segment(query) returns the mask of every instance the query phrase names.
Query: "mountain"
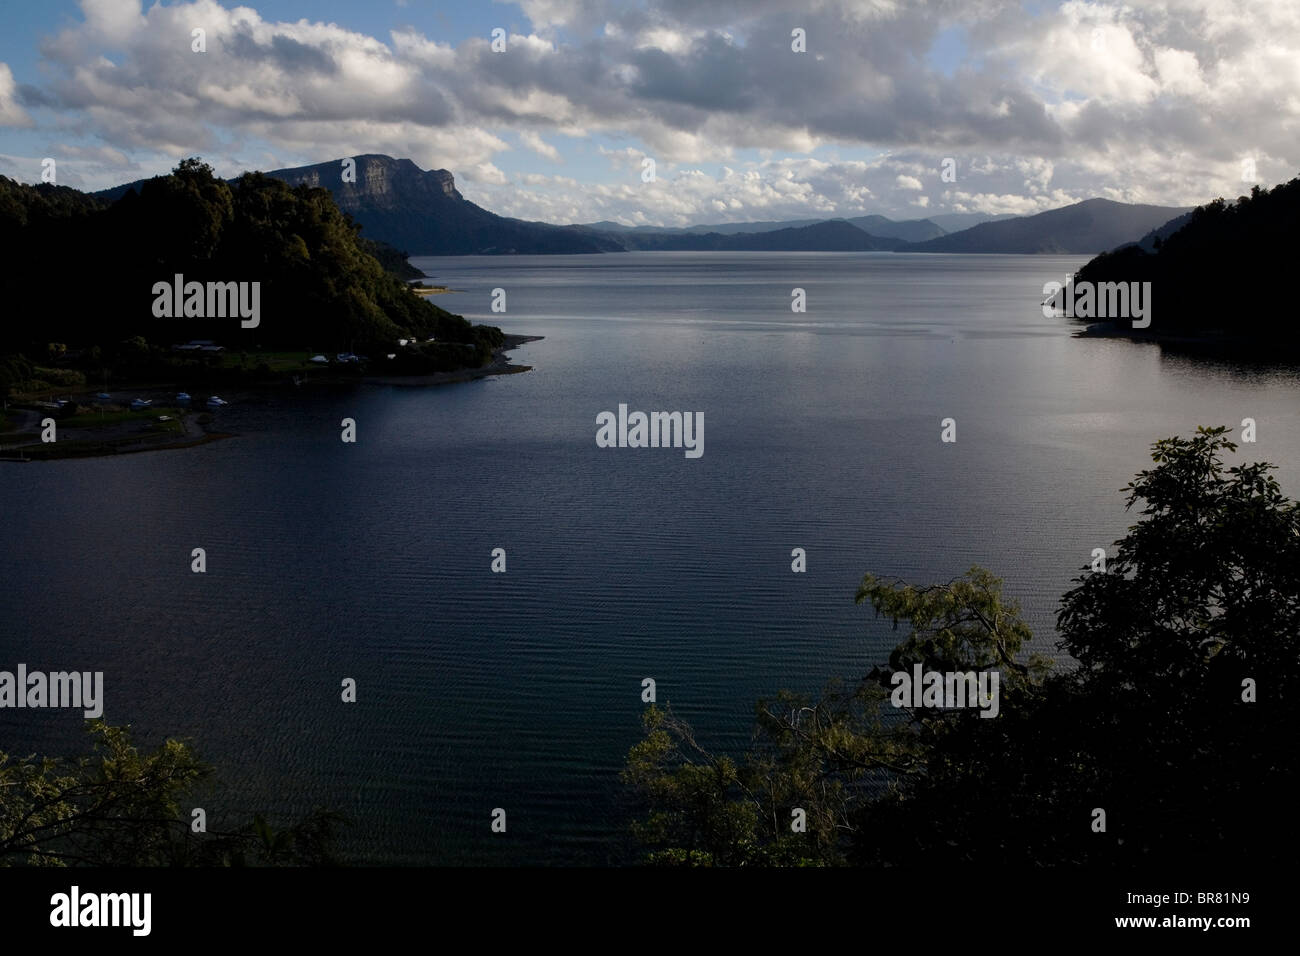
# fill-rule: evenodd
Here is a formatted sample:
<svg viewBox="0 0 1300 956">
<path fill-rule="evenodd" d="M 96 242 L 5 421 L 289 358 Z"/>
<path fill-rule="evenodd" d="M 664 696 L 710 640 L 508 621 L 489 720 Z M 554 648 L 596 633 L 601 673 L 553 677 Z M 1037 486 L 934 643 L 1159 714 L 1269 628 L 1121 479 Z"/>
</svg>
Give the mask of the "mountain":
<svg viewBox="0 0 1300 956">
<path fill-rule="evenodd" d="M 340 208 L 362 227 L 364 236 L 413 255 L 587 253 L 638 250 L 687 251 L 902 251 L 976 253 L 1099 253 L 1163 227 L 1187 209 L 1131 205 L 1096 199 L 1027 217 L 998 218 L 974 214 L 941 214 L 928 219 L 896 221 L 877 215 L 825 220 L 759 221 L 680 227 L 624 226 L 610 221 L 562 226 L 498 216 L 465 199 L 456 188 L 453 175 L 447 170 L 422 170 L 411 161 L 374 154 L 355 157 L 356 182 L 342 181 L 342 160 L 271 171 L 265 175 L 294 185 L 305 184 L 327 188 Z M 141 180 L 91 195 L 111 202 L 148 182 Z M 944 231 L 973 217 L 986 220 L 956 233 Z"/>
<path fill-rule="evenodd" d="M 785 228 L 799 228 L 817 224 L 828 220 L 820 218 L 813 219 L 778 221 L 753 221 L 715 224 L 700 224 L 683 227 L 654 226 L 644 225 L 631 227 L 609 221 L 604 221 L 582 225 L 578 227 L 592 230 L 622 234 L 702 235 L 707 234 L 731 235 L 745 233 L 769 232 Z"/>
<path fill-rule="evenodd" d="M 455 187 L 453 174 L 446 170 L 423 171 L 410 160 L 372 154 L 356 156 L 356 183 L 342 182 L 342 160 L 271 171 L 265 175 L 296 185 L 303 183 L 328 189 L 339 207 L 363 227 L 363 236 L 390 244 L 413 255 L 585 253 L 620 250 L 620 246 L 600 233 L 509 218 L 496 215 L 463 198 Z M 96 193 L 100 198 L 116 199 L 134 187 L 138 191 L 144 180 Z"/>
<path fill-rule="evenodd" d="M 1150 282 L 1150 326 L 1145 334 L 1152 336 L 1199 336 L 1212 343 L 1252 346 L 1272 357 L 1300 355 L 1300 328 L 1287 304 L 1289 286 L 1278 278 L 1291 274 L 1300 242 L 1300 177 L 1266 190 L 1258 187 L 1232 203 L 1221 198 L 1195 209 L 1179 227 L 1162 239 L 1159 251 L 1147 252 L 1141 244 L 1132 243 L 1095 257 L 1075 275 L 1076 284 Z"/>
<path fill-rule="evenodd" d="M 983 223 L 961 231 L 909 246 L 910 252 L 1032 254 L 1043 253 L 1068 254 L 1096 254 L 1130 242 L 1188 210 L 1183 208 L 1126 204 L 1103 199 L 1090 199 L 1076 204 L 1030 216 Z"/>
<path fill-rule="evenodd" d="M 784 229 L 801 228 L 815 225 L 828 220 L 824 218 L 778 221 L 752 221 L 735 223 L 701 224 L 688 227 L 683 231 L 688 233 L 699 234 L 717 233 L 723 235 L 732 235 L 750 233 L 770 232 Z"/>
<path fill-rule="evenodd" d="M 928 219 L 897 221 L 878 215 L 868 215 L 845 220 L 871 235 L 884 238 L 895 238 L 910 242 L 920 242 L 946 235 L 946 230 L 933 221 Z"/>
<path fill-rule="evenodd" d="M 761 232 L 725 234 L 719 233 L 662 233 L 630 231 L 617 235 L 627 250 L 680 251 L 892 251 L 908 246 L 903 240 L 871 236 L 844 220 L 829 220 L 805 226 L 790 227 Z"/>
<path fill-rule="evenodd" d="M 1140 239 L 1137 244 L 1146 252 L 1156 252 L 1156 240 L 1158 239 L 1162 242 L 1185 225 L 1191 220 L 1193 213 L 1189 212 L 1172 219 L 1156 229 L 1152 230 Z"/>
<path fill-rule="evenodd" d="M 957 213 L 930 215 L 928 219 L 938 225 L 947 233 L 957 232 L 985 222 L 1001 221 L 1006 219 L 1017 218 L 1015 214 Z"/>
<path fill-rule="evenodd" d="M 878 214 L 853 218 L 788 220 L 782 221 L 753 221 L 713 224 L 701 224 L 683 227 L 638 226 L 632 227 L 609 221 L 584 224 L 576 228 L 621 235 L 631 234 L 702 235 L 709 234 L 730 235 L 767 232 L 807 227 L 830 221 L 846 221 L 873 236 L 880 238 L 896 238 L 911 242 L 925 240 L 945 234 L 945 230 L 929 220 L 894 221 Z"/>
<path fill-rule="evenodd" d="M 754 221 L 714 224 L 700 224 L 684 227 L 650 226 L 651 225 L 627 226 L 611 221 L 603 221 L 575 226 L 574 228 L 620 234 L 704 235 L 714 233 L 722 235 L 731 235 L 745 233 L 767 232 L 787 228 L 799 228 L 817 224 L 828 220 L 821 218 L 813 219 L 778 221 Z"/>
<path fill-rule="evenodd" d="M 583 224 L 569 224 L 568 228 L 589 231 L 617 233 L 640 231 L 651 232 L 681 232 L 685 230 L 667 227 L 643 226 L 630 227 L 614 221 L 604 220 L 596 222 Z"/>
</svg>

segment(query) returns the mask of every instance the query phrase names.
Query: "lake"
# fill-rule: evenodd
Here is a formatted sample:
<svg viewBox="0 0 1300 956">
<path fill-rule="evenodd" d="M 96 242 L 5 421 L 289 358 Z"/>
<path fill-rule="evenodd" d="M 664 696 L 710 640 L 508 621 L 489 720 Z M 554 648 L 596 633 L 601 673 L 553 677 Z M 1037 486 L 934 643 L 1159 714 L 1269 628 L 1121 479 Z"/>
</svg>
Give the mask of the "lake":
<svg viewBox="0 0 1300 956">
<path fill-rule="evenodd" d="M 438 388 L 362 386 L 249 395 L 216 413 L 219 427 L 240 437 L 186 450 L 0 467 L 6 543 L 0 556 L 0 668 L 103 670 L 107 720 L 131 724 L 141 744 L 187 736 L 219 774 L 202 801 L 213 827 L 262 809 L 278 815 L 329 805 L 354 819 L 340 847 L 351 861 L 396 864 L 603 864 L 627 859 L 627 807 L 616 775 L 638 735 L 643 677 L 718 750 L 747 742 L 756 698 L 865 674 L 902 637 L 852 601 L 863 572 L 943 582 L 980 563 L 1002 576 L 1049 654 L 1057 601 L 1096 547 L 1108 547 L 1131 522 L 1121 492 L 1158 438 L 1255 418 L 1259 437 L 1237 457 L 1278 462 L 1284 492 L 1300 494 L 1299 370 L 1179 358 L 1151 344 L 1072 338 L 1074 325 L 1041 315 L 1042 285 L 1080 267 L 1084 257 L 940 256 L 885 254 L 637 253 L 596 256 L 419 258 L 414 263 L 455 290 L 435 303 L 512 332 L 546 337 L 512 353 L 533 371 Z M 596 415 L 627 409 L 704 413 L 704 455 L 689 459 L 680 448 L 598 448 Z M 70 754 L 85 750 L 78 712 L 1 710 L 0 750 Z M 339 441 L 343 417 L 356 419 L 357 443 Z M 791 573 L 792 548 L 806 549 L 807 573 Z M 194 547 L 206 549 L 207 573 L 190 572 Z M 340 701 L 342 679 L 357 681 L 357 703 Z M 507 833 L 490 832 L 491 812 L 506 809 Z M 506 550 L 507 573 L 491 572 L 493 548 Z M 956 442 L 940 441 L 942 419 L 955 418 Z M 792 289 L 806 291 L 806 313 L 791 312 Z M 493 289 L 505 289 L 506 313 L 492 313 Z"/>
</svg>

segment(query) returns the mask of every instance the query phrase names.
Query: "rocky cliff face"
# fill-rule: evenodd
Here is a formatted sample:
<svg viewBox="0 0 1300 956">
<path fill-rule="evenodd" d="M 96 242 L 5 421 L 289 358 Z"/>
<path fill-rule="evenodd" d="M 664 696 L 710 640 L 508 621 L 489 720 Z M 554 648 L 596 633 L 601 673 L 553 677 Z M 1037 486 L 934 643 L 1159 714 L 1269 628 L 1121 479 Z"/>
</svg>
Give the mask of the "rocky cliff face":
<svg viewBox="0 0 1300 956">
<path fill-rule="evenodd" d="M 616 243 L 573 229 L 500 217 L 464 199 L 455 186 L 453 174 L 445 169 L 424 171 L 410 160 L 372 154 L 355 156 L 355 182 L 343 182 L 343 159 L 308 166 L 270 171 L 266 174 L 294 185 L 303 183 L 328 189 L 341 209 L 363 226 L 363 236 L 384 241 L 413 255 L 443 255 L 513 253 L 584 253 L 619 249 Z"/>
<path fill-rule="evenodd" d="M 383 155 L 371 154 L 355 157 L 355 182 L 343 182 L 344 166 L 342 160 L 310 166 L 271 171 L 267 174 L 295 185 L 301 183 L 329 189 L 334 195 L 339 206 L 347 211 L 375 208 L 397 208 L 400 204 L 423 199 L 465 201 L 455 186 L 453 173 L 444 169 L 423 171 L 409 159 L 396 159 Z"/>
<path fill-rule="evenodd" d="M 338 206 L 362 226 L 362 237 L 388 243 L 412 255 L 583 253 L 623 250 L 615 239 L 574 227 L 549 225 L 498 216 L 465 199 L 457 190 L 452 173 L 444 169 L 423 171 L 413 161 L 376 154 L 354 156 L 356 182 L 343 182 L 343 159 L 300 167 L 275 170 L 265 174 L 295 185 L 304 184 L 329 190 Z M 146 181 L 142 180 L 92 194 L 111 203 Z"/>
</svg>

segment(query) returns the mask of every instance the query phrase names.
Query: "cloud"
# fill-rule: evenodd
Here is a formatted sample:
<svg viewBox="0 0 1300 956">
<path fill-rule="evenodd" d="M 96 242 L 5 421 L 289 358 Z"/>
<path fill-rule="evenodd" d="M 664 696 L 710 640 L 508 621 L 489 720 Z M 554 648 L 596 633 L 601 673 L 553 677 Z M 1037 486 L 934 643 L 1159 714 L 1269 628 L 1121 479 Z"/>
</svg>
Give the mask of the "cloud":
<svg viewBox="0 0 1300 956">
<path fill-rule="evenodd" d="M 34 125 L 32 119 L 18 104 L 18 90 L 11 71 L 6 63 L 0 62 L 0 126 L 21 127 L 28 127 Z"/>
<path fill-rule="evenodd" d="M 508 181 L 504 173 L 491 162 L 483 162 L 470 167 L 463 171 L 462 175 L 469 182 L 492 185 L 503 185 Z"/>
<path fill-rule="evenodd" d="M 1159 159 L 1157 154 L 1145 153 L 1132 157 L 1131 186 L 1100 187 L 1094 164 L 1071 161 L 1052 162 L 1004 154 L 957 155 L 957 182 L 942 181 L 940 157 L 910 152 L 888 154 L 869 161 L 779 157 L 719 167 L 715 172 L 683 164 L 659 166 L 655 183 L 640 181 L 640 151 L 604 149 L 616 179 L 611 182 L 590 182 L 536 173 L 520 174 L 497 186 L 476 182 L 461 190 L 466 197 L 504 215 L 557 222 L 590 222 L 608 219 L 630 225 L 684 226 L 698 223 L 843 217 L 878 213 L 900 220 L 947 212 L 1029 215 L 1099 196 L 1125 202 L 1182 206 L 1196 174 L 1157 179 L 1152 187 L 1136 170 Z M 1225 176 L 1239 177 L 1239 164 L 1222 170 Z"/>
<path fill-rule="evenodd" d="M 529 149 L 541 156 L 554 162 L 562 162 L 562 158 L 558 150 L 552 145 L 544 141 L 534 130 L 522 130 L 519 135 L 520 141 Z"/>
<path fill-rule="evenodd" d="M 121 151 L 108 146 L 88 147 L 60 143 L 55 150 L 61 159 L 71 159 L 100 164 L 111 167 L 118 167 L 131 165 L 129 158 Z"/>
<path fill-rule="evenodd" d="M 1035 210 L 1061 196 L 1120 195 L 1181 204 L 1240 189 L 1240 158 L 1254 156 L 1265 182 L 1292 177 L 1300 157 L 1300 4 L 1260 0 L 1072 0 L 1034 12 L 1011 0 L 814 0 L 793 12 L 786 0 L 519 0 L 528 28 L 510 23 L 506 53 L 492 52 L 486 33 L 452 44 L 407 26 L 382 39 L 336 23 L 269 21 L 250 5 L 227 8 L 209 0 L 143 7 L 139 0 L 81 0 L 82 18 L 41 42 L 49 81 L 16 88 L 10 70 L 0 67 L 0 124 L 32 125 L 24 107 L 56 111 L 59 125 L 129 156 L 205 154 L 220 167 L 240 160 L 250 140 L 302 161 L 381 151 L 473 177 L 476 193 L 517 208 L 590 211 L 602 206 L 624 218 L 727 214 L 800 205 L 805 218 L 836 202 L 864 211 L 1012 205 Z M 507 179 L 493 163 L 516 142 L 551 163 L 561 160 L 550 134 L 594 136 L 611 161 L 606 194 L 572 195 L 554 178 L 541 187 Z M 776 166 L 743 166 L 737 157 L 825 154 L 840 149 L 887 153 L 891 161 L 856 173 L 849 162 L 818 171 L 804 166 L 788 181 Z M 680 193 L 639 190 L 639 179 L 621 179 L 649 154 Z M 726 164 L 735 177 L 759 172 L 758 192 L 715 170 L 700 181 L 685 174 L 711 164 Z M 943 185 L 936 172 L 944 156 L 962 157 L 960 182 Z M 937 40 L 956 31 L 963 43 L 941 64 L 931 60 Z M 207 30 L 208 53 L 192 53 L 189 32 L 197 25 Z M 808 53 L 791 50 L 791 26 L 806 29 Z"/>
</svg>

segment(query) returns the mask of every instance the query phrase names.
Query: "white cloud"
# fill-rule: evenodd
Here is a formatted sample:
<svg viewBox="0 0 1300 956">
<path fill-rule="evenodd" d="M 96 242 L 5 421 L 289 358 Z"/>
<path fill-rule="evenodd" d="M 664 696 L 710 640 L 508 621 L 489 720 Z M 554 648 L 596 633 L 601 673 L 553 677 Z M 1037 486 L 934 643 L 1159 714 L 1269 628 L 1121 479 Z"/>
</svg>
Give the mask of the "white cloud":
<svg viewBox="0 0 1300 956">
<path fill-rule="evenodd" d="M 1157 73 L 1164 90 L 1173 95 L 1192 97 L 1204 96 L 1209 90 L 1202 75 L 1196 56 L 1189 51 L 1163 48 L 1154 52 L 1154 60 Z"/>
<path fill-rule="evenodd" d="M 508 181 L 504 173 L 492 163 L 484 162 L 472 166 L 465 170 L 462 175 L 470 182 L 491 185 L 505 185 Z"/>
<path fill-rule="evenodd" d="M 97 34 L 110 42 L 120 42 L 128 38 L 144 26 L 140 0 L 80 0 L 79 5 L 85 15 L 87 26 Z"/>
<path fill-rule="evenodd" d="M 0 62 L 0 126 L 21 127 L 27 127 L 33 125 L 32 119 L 18 104 L 15 99 L 16 85 L 11 70 L 6 63 Z"/>
<path fill-rule="evenodd" d="M 563 162 L 559 152 L 553 145 L 544 141 L 539 134 L 531 130 L 522 130 L 519 135 L 520 141 L 529 149 L 541 156 L 554 162 Z"/>
<path fill-rule="evenodd" d="M 502 26 L 512 30 L 506 55 L 490 52 L 486 33 L 452 44 L 407 26 L 384 41 L 338 23 L 269 21 L 252 6 L 224 7 L 214 0 L 144 5 L 138 0 L 82 0 L 82 18 L 40 43 L 48 78 L 38 88 L 24 86 L 0 63 L 0 125 L 30 126 L 36 102 L 54 111 L 61 141 L 69 129 L 130 159 L 201 153 L 220 168 L 244 161 L 249 140 L 299 162 L 381 151 L 473 178 L 475 191 L 512 210 L 600 211 L 635 222 L 792 209 L 792 215 L 967 208 L 1039 210 L 1047 202 L 1105 194 L 1182 204 L 1239 189 L 1239 158 L 1255 155 L 1264 182 L 1290 178 L 1300 164 L 1300 4 L 1275 0 L 1073 0 L 1034 14 L 1007 0 L 814 0 L 798 13 L 814 56 L 791 52 L 789 0 L 520 0 L 529 27 L 520 31 L 502 6 Z M 551 163 L 562 157 L 545 132 L 593 137 L 612 165 L 602 181 L 573 190 L 553 176 L 543 184 L 510 183 L 493 162 L 519 144 Z M 889 160 L 873 164 L 784 162 L 778 158 L 838 147 L 890 150 Z M 929 49 L 944 28 L 961 26 L 968 59 L 930 68 Z M 637 174 L 647 154 L 674 191 L 642 189 Z M 959 183 L 938 182 L 939 158 L 961 155 Z M 190 52 L 190 29 L 207 29 L 209 54 Z M 763 152 L 758 165 L 739 163 L 749 149 Z M 725 162 L 727 172 L 686 174 Z"/>
</svg>

